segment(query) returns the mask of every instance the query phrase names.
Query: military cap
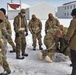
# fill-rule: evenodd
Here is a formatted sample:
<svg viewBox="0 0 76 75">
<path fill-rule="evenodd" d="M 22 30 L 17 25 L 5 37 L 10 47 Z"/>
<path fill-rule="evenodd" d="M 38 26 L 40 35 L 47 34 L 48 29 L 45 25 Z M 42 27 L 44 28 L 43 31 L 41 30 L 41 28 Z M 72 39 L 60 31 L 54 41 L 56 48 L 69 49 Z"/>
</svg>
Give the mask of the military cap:
<svg viewBox="0 0 76 75">
<path fill-rule="evenodd" d="M 21 13 L 25 13 L 26 10 L 25 9 L 21 9 L 20 13 L 21 11 Z"/>
</svg>

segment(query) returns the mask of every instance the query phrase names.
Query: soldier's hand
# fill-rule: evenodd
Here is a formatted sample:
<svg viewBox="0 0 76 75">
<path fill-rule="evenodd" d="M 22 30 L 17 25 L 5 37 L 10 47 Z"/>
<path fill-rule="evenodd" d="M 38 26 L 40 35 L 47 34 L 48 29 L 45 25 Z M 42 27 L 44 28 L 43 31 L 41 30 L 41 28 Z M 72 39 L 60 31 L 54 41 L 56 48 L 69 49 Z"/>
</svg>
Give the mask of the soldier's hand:
<svg viewBox="0 0 76 75">
<path fill-rule="evenodd" d="M 4 41 L 3 38 L 2 40 L 1 38 L 0 40 L 3 45 Z"/>
<path fill-rule="evenodd" d="M 17 31 L 16 33 L 16 37 L 19 37 L 19 33 Z"/>
<path fill-rule="evenodd" d="M 64 38 L 63 38 L 65 45 L 69 45 L 69 41 Z"/>
<path fill-rule="evenodd" d="M 26 32 L 26 36 L 28 36 L 28 32 Z"/>
</svg>

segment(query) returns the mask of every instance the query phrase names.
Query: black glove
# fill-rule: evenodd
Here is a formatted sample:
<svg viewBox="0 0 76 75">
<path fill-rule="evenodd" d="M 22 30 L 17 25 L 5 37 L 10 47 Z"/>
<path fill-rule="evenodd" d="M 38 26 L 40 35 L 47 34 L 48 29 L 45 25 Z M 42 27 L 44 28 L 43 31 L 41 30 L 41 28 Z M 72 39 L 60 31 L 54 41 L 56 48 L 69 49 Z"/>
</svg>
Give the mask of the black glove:
<svg viewBox="0 0 76 75">
<path fill-rule="evenodd" d="M 28 36 L 28 32 L 26 32 L 26 36 Z"/>
<path fill-rule="evenodd" d="M 16 33 L 16 37 L 19 37 L 19 33 L 17 31 Z"/>
<path fill-rule="evenodd" d="M 64 38 L 63 37 L 64 43 L 65 45 L 69 45 L 69 41 Z"/>
<path fill-rule="evenodd" d="M 0 23 L 2 23 L 4 21 L 0 19 Z"/>
</svg>

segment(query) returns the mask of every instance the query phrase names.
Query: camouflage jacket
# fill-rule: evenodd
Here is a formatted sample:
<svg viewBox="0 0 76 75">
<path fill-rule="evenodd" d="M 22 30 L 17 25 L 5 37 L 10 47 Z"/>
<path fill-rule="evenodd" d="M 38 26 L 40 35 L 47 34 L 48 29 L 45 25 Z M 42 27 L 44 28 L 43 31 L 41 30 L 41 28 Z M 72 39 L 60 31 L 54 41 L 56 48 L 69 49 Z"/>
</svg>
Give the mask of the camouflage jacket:
<svg viewBox="0 0 76 75">
<path fill-rule="evenodd" d="M 12 32 L 10 23 L 6 18 L 5 20 L 5 24 L 7 32 L 11 35 L 12 35 Z"/>
<path fill-rule="evenodd" d="M 27 32 L 27 21 L 25 17 L 26 16 L 22 17 L 19 13 L 14 19 L 14 24 L 13 22 L 15 32 L 19 32 L 19 30 L 20 28 L 24 28 L 24 32 Z"/>
<path fill-rule="evenodd" d="M 45 24 L 45 33 L 47 33 L 47 29 L 48 30 L 54 26 L 59 26 L 60 24 L 58 20 L 59 19 L 53 18 L 55 19 L 51 20 L 48 19 Z"/>
<path fill-rule="evenodd" d="M 34 22 L 32 19 L 29 21 L 28 27 L 29 25 L 29 29 L 31 33 L 36 33 L 34 34 L 38 33 L 41 33 L 42 28 L 42 24 L 40 20 L 38 19 L 37 18 Z"/>
</svg>

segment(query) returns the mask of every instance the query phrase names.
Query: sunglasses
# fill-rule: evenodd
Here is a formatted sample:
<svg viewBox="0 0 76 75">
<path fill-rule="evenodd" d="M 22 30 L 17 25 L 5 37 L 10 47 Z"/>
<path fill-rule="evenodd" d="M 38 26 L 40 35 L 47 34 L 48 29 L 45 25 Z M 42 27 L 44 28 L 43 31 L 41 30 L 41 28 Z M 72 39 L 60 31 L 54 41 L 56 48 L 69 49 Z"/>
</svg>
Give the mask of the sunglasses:
<svg viewBox="0 0 76 75">
<path fill-rule="evenodd" d="M 25 14 L 25 12 L 20 12 L 23 14 Z"/>
</svg>

